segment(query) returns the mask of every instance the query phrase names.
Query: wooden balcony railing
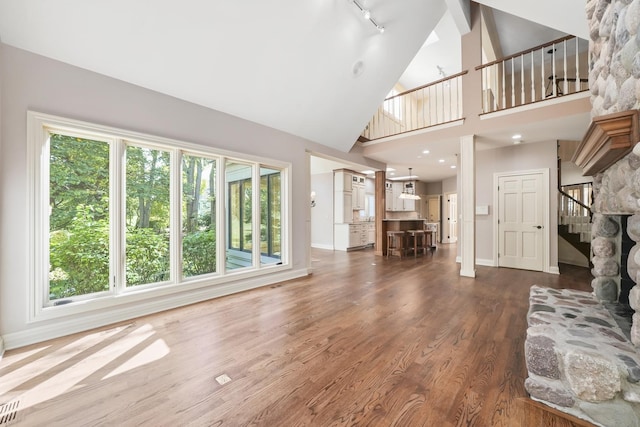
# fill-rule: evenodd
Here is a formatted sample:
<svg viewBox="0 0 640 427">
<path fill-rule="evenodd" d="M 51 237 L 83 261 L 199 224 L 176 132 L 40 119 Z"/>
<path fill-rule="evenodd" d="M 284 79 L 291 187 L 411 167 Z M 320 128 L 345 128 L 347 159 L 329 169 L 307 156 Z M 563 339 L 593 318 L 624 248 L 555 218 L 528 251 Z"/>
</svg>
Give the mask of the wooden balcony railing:
<svg viewBox="0 0 640 427">
<path fill-rule="evenodd" d="M 529 104 L 547 99 L 588 90 L 588 41 L 572 36 L 562 38 L 475 68 L 482 71 L 483 113 L 487 113 Z"/>
<path fill-rule="evenodd" d="M 462 76 L 468 72 L 464 71 L 457 74 L 387 98 L 379 108 L 361 135 L 366 140 L 379 139 L 457 120 L 462 118 Z"/>
<path fill-rule="evenodd" d="M 572 36 L 562 38 L 475 68 L 481 72 L 482 86 L 482 113 L 494 112 L 588 90 L 588 41 Z M 360 140 L 365 141 L 379 139 L 455 121 L 463 118 L 462 80 L 467 71 L 463 72 L 387 98 L 379 108 L 361 135 Z"/>
</svg>

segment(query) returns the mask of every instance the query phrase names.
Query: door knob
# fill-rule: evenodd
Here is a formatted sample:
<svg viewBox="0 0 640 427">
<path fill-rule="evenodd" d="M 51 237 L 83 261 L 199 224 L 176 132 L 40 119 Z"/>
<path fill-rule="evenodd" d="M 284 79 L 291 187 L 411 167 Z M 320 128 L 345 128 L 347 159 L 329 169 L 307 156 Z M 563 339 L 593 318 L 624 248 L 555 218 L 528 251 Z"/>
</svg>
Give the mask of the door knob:
<svg viewBox="0 0 640 427">
<path fill-rule="evenodd" d="M 535 228 L 540 229 L 544 228 L 540 225 L 536 225 L 538 226 L 532 226 Z"/>
</svg>

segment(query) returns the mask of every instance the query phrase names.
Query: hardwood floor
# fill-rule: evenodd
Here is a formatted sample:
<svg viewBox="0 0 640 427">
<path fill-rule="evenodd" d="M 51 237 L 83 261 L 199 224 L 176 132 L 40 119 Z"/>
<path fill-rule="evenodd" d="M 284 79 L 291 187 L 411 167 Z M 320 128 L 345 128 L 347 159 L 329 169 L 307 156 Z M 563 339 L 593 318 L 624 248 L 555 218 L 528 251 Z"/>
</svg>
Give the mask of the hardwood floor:
<svg viewBox="0 0 640 427">
<path fill-rule="evenodd" d="M 476 280 L 459 276 L 454 247 L 442 245 L 431 255 L 400 259 L 375 256 L 372 249 L 352 253 L 312 250 L 314 274 L 308 277 L 254 290 L 7 352 L 0 363 L 0 404 L 17 403 L 18 410 L 10 425 L 57 426 L 179 426 L 248 426 L 520 426 L 526 371 L 523 357 L 529 287 L 534 284 L 590 290 L 589 270 L 563 266 L 560 276 L 519 270 L 478 267 Z M 221 386 L 215 379 L 225 374 L 232 380 Z M 567 425 L 559 422 L 545 421 L 545 425 Z"/>
</svg>

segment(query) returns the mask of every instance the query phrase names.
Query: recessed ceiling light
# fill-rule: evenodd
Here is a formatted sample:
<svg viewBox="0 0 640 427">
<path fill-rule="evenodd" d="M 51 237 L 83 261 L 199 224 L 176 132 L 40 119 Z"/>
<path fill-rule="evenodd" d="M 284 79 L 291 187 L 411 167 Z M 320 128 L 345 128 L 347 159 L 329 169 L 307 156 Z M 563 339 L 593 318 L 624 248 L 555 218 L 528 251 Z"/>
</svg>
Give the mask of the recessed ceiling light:
<svg viewBox="0 0 640 427">
<path fill-rule="evenodd" d="M 456 169 L 456 165 L 451 165 L 450 168 L 452 169 Z"/>
<path fill-rule="evenodd" d="M 521 139 L 522 137 L 522 135 L 520 134 L 514 134 L 512 137 L 512 139 L 517 140 Z"/>
<path fill-rule="evenodd" d="M 391 172 L 395 171 L 395 169 L 390 167 L 387 167 L 386 170 L 386 172 Z"/>
<path fill-rule="evenodd" d="M 439 159 L 439 161 L 438 159 L 439 163 L 443 163 L 446 161 L 443 159 Z"/>
<path fill-rule="evenodd" d="M 428 154 L 431 152 L 428 150 L 423 150 L 422 154 L 423 153 L 424 154 Z"/>
</svg>

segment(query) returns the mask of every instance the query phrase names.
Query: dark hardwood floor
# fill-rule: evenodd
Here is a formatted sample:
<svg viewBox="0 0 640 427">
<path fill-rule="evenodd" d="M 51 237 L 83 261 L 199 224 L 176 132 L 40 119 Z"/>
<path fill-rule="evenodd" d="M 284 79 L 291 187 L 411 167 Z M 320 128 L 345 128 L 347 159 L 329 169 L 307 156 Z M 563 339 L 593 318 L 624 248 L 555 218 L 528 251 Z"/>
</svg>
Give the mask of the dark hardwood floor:
<svg viewBox="0 0 640 427">
<path fill-rule="evenodd" d="M 521 422 L 526 372 L 523 356 L 529 288 L 534 284 L 590 290 L 589 270 L 562 265 L 560 275 L 505 269 L 477 267 L 477 279 L 459 277 L 454 246 L 441 246 L 431 255 L 401 259 L 376 257 L 371 249 L 350 253 L 316 250 L 312 252 L 314 273 L 308 277 L 254 290 L 7 352 L 0 363 L 0 405 L 18 401 L 16 418 L 6 424 L 37 426 L 178 426 L 182 425 L 205 426 L 530 426 Z M 543 425 L 571 425 L 553 417 Z M 232 381 L 222 385 L 215 378 L 226 374 Z"/>
</svg>

